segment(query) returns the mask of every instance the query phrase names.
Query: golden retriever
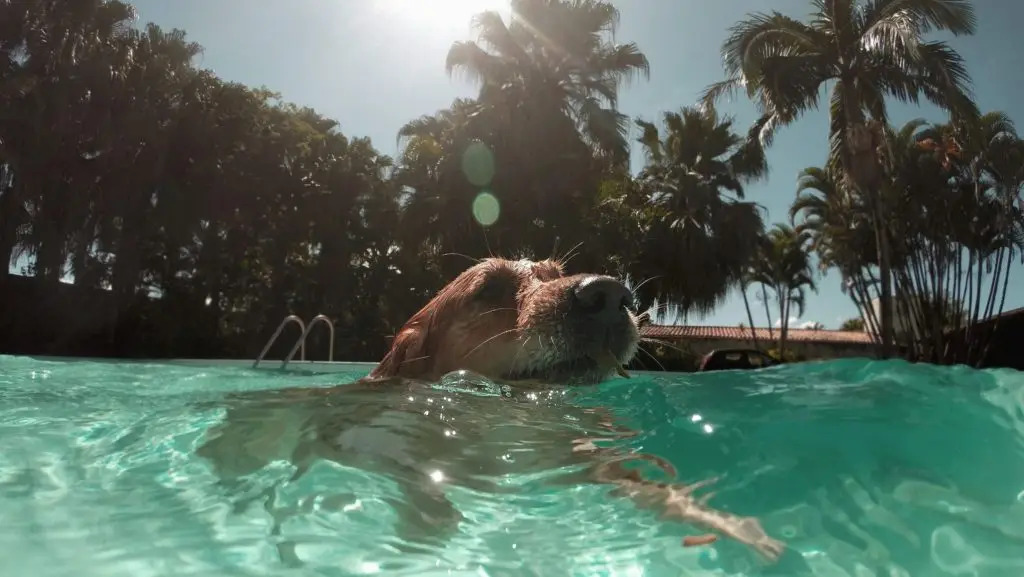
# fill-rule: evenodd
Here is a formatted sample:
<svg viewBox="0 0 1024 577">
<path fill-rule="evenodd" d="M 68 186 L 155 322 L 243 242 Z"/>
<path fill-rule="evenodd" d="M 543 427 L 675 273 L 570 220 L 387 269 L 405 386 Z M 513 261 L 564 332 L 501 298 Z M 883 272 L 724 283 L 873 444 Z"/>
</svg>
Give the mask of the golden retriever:
<svg viewBox="0 0 1024 577">
<path fill-rule="evenodd" d="M 597 275 L 565 275 L 560 262 L 487 258 L 463 272 L 404 324 L 385 357 L 368 377 L 351 384 L 243 394 L 232 399 L 225 421 L 212 430 L 197 453 L 211 461 L 221 479 L 239 478 L 277 459 L 291 461 L 300 475 L 319 458 L 389 475 L 403 494 L 392 502 L 400 517 L 398 528 L 402 543 L 440 543 L 458 526 L 462 516 L 444 495 L 448 484 L 495 492 L 504 490 L 494 479 L 504 474 L 575 467 L 575 472 L 547 482 L 607 484 L 641 506 L 747 543 L 772 562 L 785 550 L 783 544 L 767 535 L 757 520 L 716 511 L 692 494 L 711 480 L 688 485 L 650 481 L 623 465 L 629 461 L 652 461 L 673 479 L 677 472 L 661 458 L 600 445 L 602 438 L 621 438 L 634 433 L 614 424 L 608 411 L 553 402 L 570 385 L 594 384 L 617 375 L 628 376 L 623 368 L 637 352 L 640 339 L 631 290 L 615 278 Z M 447 390 L 446 381 L 493 384 L 501 394 L 483 395 Z M 515 453 L 514 464 L 503 457 Z"/>
</svg>

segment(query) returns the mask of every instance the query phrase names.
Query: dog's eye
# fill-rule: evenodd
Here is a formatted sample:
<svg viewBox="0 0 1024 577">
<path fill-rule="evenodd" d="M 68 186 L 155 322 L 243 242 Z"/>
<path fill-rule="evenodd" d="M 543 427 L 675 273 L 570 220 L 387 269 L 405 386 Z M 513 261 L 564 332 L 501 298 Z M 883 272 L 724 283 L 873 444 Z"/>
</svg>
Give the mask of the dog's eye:
<svg viewBox="0 0 1024 577">
<path fill-rule="evenodd" d="M 474 294 L 474 299 L 493 302 L 501 300 L 514 293 L 514 284 L 507 278 L 500 276 L 490 276 L 483 282 Z"/>
</svg>

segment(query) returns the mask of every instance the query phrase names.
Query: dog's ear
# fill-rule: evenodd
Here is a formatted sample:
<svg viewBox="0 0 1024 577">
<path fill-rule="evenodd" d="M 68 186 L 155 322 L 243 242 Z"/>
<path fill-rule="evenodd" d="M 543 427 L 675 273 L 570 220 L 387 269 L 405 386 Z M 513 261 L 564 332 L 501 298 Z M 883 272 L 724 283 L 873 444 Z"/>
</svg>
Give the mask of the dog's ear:
<svg viewBox="0 0 1024 577">
<path fill-rule="evenodd" d="M 411 323 L 401 329 L 393 342 L 391 348 L 375 369 L 370 373 L 369 378 L 383 378 L 403 376 L 415 377 L 423 374 L 431 361 L 427 346 L 427 331 L 425 327 Z"/>
<path fill-rule="evenodd" d="M 434 369 L 439 348 L 442 344 L 447 329 L 479 285 L 483 282 L 482 268 L 478 265 L 466 271 L 446 286 L 429 302 L 409 319 L 398 333 L 387 354 L 370 374 L 369 378 L 403 377 L 416 379 L 421 378 L 430 378 Z"/>
</svg>

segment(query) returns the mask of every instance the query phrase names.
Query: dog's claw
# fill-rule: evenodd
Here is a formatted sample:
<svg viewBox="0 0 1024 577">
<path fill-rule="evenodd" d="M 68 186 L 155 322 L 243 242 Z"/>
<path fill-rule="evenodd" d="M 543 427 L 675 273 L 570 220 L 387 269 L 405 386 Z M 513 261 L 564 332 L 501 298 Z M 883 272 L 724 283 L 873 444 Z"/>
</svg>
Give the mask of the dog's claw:
<svg viewBox="0 0 1024 577">
<path fill-rule="evenodd" d="M 691 547 L 707 545 L 711 544 L 717 541 L 718 537 L 714 534 L 711 533 L 697 536 L 690 536 L 684 537 L 682 543 L 684 547 Z"/>
<path fill-rule="evenodd" d="M 737 521 L 735 538 L 751 546 L 769 561 L 773 562 L 777 561 L 785 549 L 785 544 L 769 536 L 764 530 L 759 520 L 752 517 L 744 517 L 740 518 L 736 518 Z"/>
</svg>

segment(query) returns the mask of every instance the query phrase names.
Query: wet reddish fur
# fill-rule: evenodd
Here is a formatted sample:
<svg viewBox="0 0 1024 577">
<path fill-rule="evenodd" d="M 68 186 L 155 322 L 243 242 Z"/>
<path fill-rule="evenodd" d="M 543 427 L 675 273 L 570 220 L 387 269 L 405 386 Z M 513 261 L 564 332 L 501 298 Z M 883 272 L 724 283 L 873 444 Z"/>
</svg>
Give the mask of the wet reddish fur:
<svg viewBox="0 0 1024 577">
<path fill-rule="evenodd" d="M 508 372 L 517 355 L 526 353 L 516 340 L 518 330 L 545 322 L 544 313 L 553 309 L 560 290 L 566 288 L 577 277 L 564 277 L 560 263 L 548 260 L 525 265 L 521 260 L 489 259 L 468 269 L 447 285 L 429 302 L 409 319 L 398 332 L 388 353 L 368 377 L 373 378 L 401 377 L 417 379 L 436 379 L 448 372 L 460 369 L 470 370 L 491 378 L 499 378 Z M 475 301 L 473 296 L 483 283 L 494 278 L 505 280 L 516 287 L 515 292 L 486 301 Z"/>
</svg>

